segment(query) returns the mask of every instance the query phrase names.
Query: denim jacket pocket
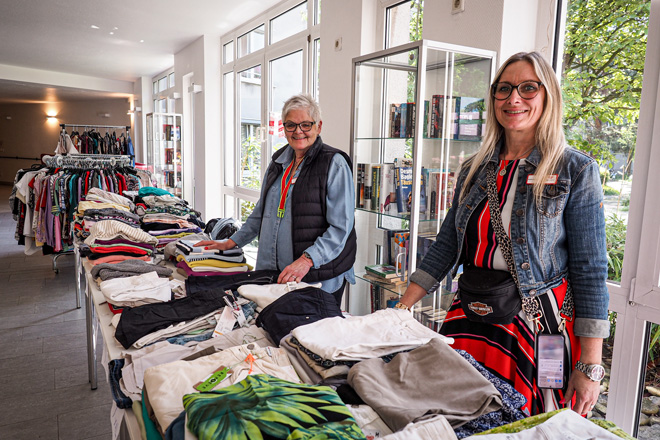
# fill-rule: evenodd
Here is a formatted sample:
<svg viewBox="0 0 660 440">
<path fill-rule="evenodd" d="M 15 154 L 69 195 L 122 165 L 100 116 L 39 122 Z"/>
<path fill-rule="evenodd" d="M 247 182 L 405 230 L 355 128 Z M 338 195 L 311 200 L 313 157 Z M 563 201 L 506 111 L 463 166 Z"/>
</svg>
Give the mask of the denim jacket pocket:
<svg viewBox="0 0 660 440">
<path fill-rule="evenodd" d="M 567 181 L 560 181 L 553 185 L 546 185 L 543 192 L 541 202 L 537 207 L 538 212 L 544 216 L 552 218 L 558 216 L 563 212 L 570 189 Z"/>
</svg>

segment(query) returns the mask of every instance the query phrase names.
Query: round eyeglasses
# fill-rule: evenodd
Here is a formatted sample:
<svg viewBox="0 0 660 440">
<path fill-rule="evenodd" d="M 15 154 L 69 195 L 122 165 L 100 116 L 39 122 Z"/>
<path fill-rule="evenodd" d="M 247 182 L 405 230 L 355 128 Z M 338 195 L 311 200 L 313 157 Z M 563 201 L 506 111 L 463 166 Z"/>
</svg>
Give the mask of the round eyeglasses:
<svg viewBox="0 0 660 440">
<path fill-rule="evenodd" d="M 543 84 L 539 81 L 528 81 L 524 81 L 515 86 L 506 82 L 499 82 L 492 85 L 492 96 L 497 100 L 505 100 L 511 95 L 513 90 L 516 89 L 520 97 L 524 99 L 531 99 L 537 96 L 540 90 L 540 88 Z"/>
<path fill-rule="evenodd" d="M 314 121 L 304 121 L 298 124 L 293 122 L 288 121 L 283 124 L 284 125 L 284 129 L 288 132 L 295 132 L 298 126 L 300 127 L 301 131 L 306 132 L 307 132 L 311 130 L 315 123 Z"/>
</svg>

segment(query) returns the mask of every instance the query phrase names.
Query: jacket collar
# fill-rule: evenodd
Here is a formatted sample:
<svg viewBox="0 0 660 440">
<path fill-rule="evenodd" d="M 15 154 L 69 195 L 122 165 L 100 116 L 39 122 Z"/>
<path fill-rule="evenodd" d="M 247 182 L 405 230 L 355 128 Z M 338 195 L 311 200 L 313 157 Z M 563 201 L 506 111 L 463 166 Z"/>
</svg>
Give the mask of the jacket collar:
<svg viewBox="0 0 660 440">
<path fill-rule="evenodd" d="M 529 155 L 526 159 L 526 163 L 533 165 L 534 167 L 538 167 L 538 165 L 541 159 L 541 154 L 537 147 L 535 146 Z M 500 152 L 504 145 L 504 138 L 502 137 L 497 143 L 495 147 L 492 155 L 488 162 L 492 162 L 499 163 L 499 156 Z"/>
</svg>

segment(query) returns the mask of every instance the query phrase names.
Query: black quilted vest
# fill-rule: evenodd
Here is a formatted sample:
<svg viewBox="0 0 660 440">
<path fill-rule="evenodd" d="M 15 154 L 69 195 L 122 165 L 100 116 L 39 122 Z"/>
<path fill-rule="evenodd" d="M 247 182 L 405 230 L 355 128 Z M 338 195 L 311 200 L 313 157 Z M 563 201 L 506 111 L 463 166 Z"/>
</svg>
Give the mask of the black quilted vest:
<svg viewBox="0 0 660 440">
<path fill-rule="evenodd" d="M 326 220 L 326 191 L 329 168 L 334 155 L 338 153 L 342 155 L 352 170 L 352 163 L 347 154 L 337 149 L 324 144 L 319 136 L 306 155 L 305 165 L 301 170 L 291 193 L 293 252 L 294 259 L 299 258 L 305 250 L 314 244 L 315 240 L 325 232 L 329 226 Z M 342 251 L 338 257 L 316 269 L 312 267 L 302 281 L 307 282 L 315 282 L 331 279 L 342 274 L 351 268 L 355 262 L 357 245 L 355 229 L 353 227 Z M 277 177 L 282 173 L 283 166 L 275 161 L 287 148 L 283 147 L 273 154 L 271 162 L 267 170 L 261 194 L 262 199 Z"/>
</svg>

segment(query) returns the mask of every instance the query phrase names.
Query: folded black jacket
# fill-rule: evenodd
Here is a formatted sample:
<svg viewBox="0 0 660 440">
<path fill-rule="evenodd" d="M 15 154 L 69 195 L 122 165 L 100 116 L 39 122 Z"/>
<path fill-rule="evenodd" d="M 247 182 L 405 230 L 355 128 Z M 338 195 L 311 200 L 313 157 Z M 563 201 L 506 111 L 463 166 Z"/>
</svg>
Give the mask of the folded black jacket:
<svg viewBox="0 0 660 440">
<path fill-rule="evenodd" d="M 285 294 L 263 309 L 256 319 L 256 324 L 264 329 L 278 346 L 281 339 L 299 326 L 312 323 L 328 317 L 343 316 L 334 296 L 318 288 L 308 287 Z"/>
<path fill-rule="evenodd" d="M 193 277 L 188 277 L 185 282 L 186 291 L 188 295 L 193 295 L 198 292 L 210 290 L 221 292 L 228 290 L 234 291 L 243 284 L 254 284 L 263 285 L 276 283 L 280 272 L 273 270 L 256 270 L 258 271 L 247 272 L 233 275 L 211 276 L 205 277 L 201 276 Z"/>
<path fill-rule="evenodd" d="M 193 295 L 163 303 L 148 304 L 132 308 L 124 308 L 114 337 L 127 349 L 138 340 L 144 336 L 177 323 L 191 320 L 205 315 L 226 306 L 224 299 L 227 295 L 222 291 L 202 291 Z"/>
</svg>

